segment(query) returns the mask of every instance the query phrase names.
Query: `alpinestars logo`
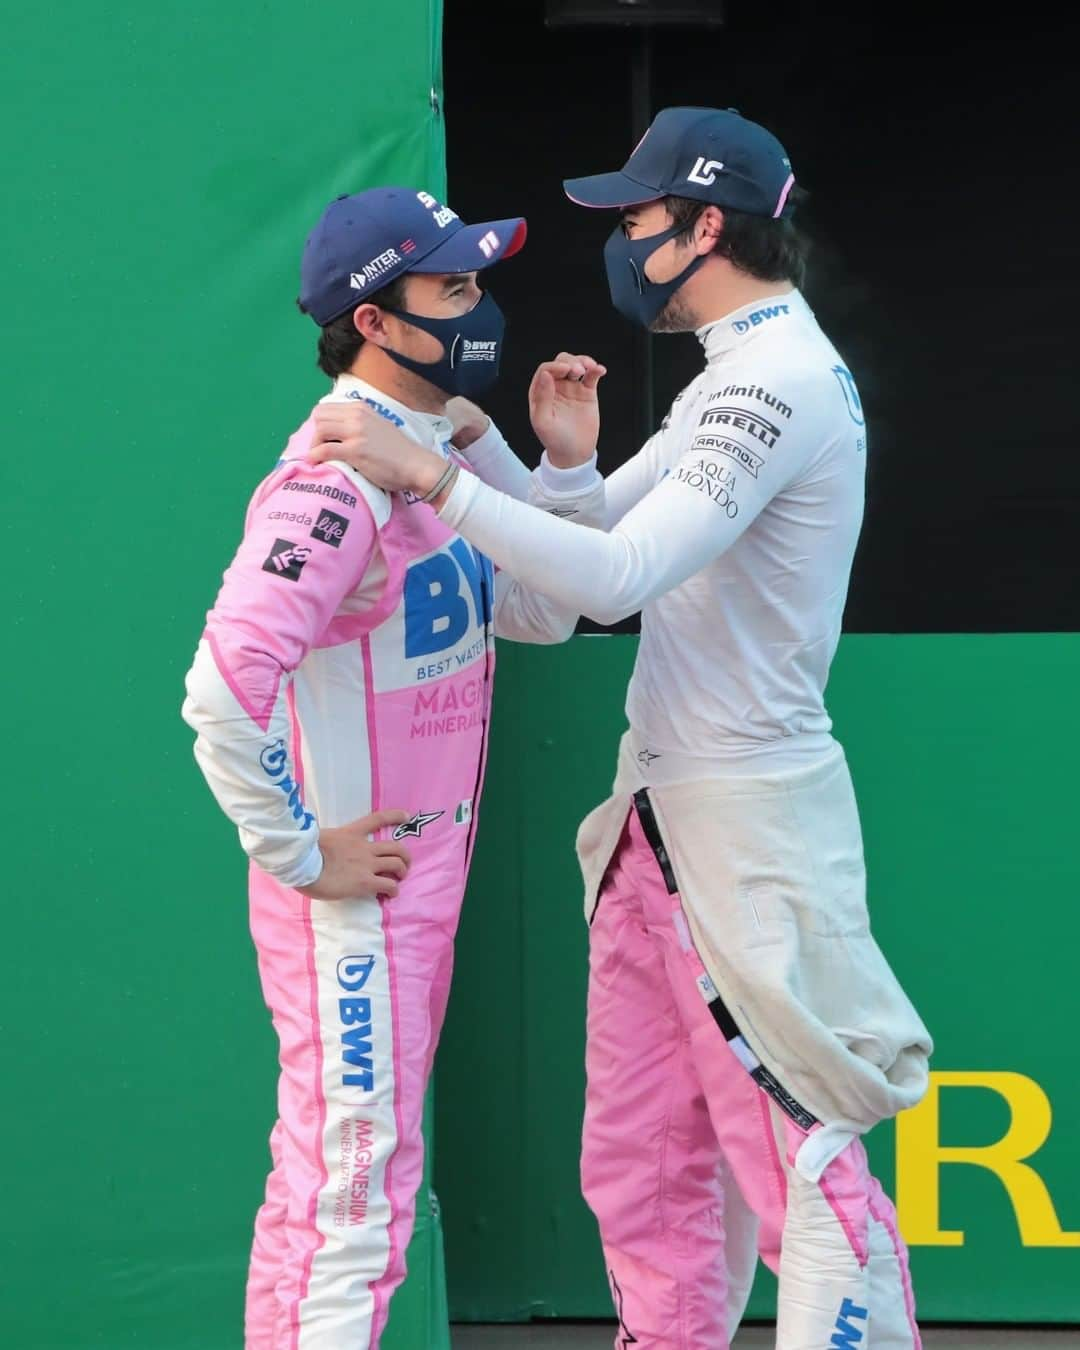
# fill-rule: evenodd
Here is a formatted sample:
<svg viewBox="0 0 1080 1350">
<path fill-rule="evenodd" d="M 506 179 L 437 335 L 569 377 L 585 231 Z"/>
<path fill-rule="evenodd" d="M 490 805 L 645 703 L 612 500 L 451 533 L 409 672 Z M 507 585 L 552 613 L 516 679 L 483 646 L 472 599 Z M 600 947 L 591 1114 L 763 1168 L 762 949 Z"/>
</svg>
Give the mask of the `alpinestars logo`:
<svg viewBox="0 0 1080 1350">
<path fill-rule="evenodd" d="M 412 818 L 396 827 L 391 838 L 396 841 L 409 837 L 420 838 L 423 830 L 426 826 L 442 817 L 446 813 L 440 810 L 435 812 L 427 813 L 421 811 L 414 814 Z"/>
<path fill-rule="evenodd" d="M 262 566 L 262 570 L 291 581 L 298 581 L 301 573 L 313 550 L 308 546 L 298 546 L 291 541 L 278 538 L 275 542 L 268 557 Z"/>
</svg>

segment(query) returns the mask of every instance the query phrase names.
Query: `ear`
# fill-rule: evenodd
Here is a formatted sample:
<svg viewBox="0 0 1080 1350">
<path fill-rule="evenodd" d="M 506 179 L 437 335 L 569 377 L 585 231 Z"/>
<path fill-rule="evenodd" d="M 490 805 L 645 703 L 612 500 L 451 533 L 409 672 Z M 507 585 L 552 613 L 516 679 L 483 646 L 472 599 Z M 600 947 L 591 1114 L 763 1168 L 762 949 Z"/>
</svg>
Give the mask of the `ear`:
<svg viewBox="0 0 1080 1350">
<path fill-rule="evenodd" d="M 704 255 L 712 252 L 723 232 L 724 224 L 724 214 L 721 208 L 710 204 L 700 216 L 695 231 L 695 245 L 698 255 Z"/>
<path fill-rule="evenodd" d="M 374 304 L 364 304 L 357 307 L 353 313 L 353 323 L 358 333 L 366 340 L 382 346 L 388 339 L 383 312 Z"/>
</svg>

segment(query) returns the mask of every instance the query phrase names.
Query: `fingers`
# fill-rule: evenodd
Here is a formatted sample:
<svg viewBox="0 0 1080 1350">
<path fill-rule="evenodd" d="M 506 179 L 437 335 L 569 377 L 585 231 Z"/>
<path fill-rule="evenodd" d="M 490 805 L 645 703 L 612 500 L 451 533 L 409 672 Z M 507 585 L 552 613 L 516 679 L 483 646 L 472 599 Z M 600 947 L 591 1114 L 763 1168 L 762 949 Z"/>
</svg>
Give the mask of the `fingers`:
<svg viewBox="0 0 1080 1350">
<path fill-rule="evenodd" d="M 351 443 L 350 448 L 360 448 L 364 443 L 370 426 L 377 415 L 363 404 L 354 403 L 330 403 L 317 405 L 312 414 L 313 432 L 312 441 L 307 456 L 310 461 L 317 463 L 340 457 L 340 453 L 343 443 Z"/>
<path fill-rule="evenodd" d="M 379 856 L 374 868 L 376 875 L 383 877 L 396 877 L 403 881 L 409 870 L 409 863 L 397 855 Z"/>
<path fill-rule="evenodd" d="M 375 895 L 379 900 L 395 898 L 399 895 L 399 886 L 394 880 L 374 875 L 371 879 L 371 884 L 367 889 L 367 893 Z"/>
<path fill-rule="evenodd" d="M 375 841 L 372 845 L 372 851 L 376 857 L 395 857 L 401 859 L 407 864 L 411 864 L 411 854 L 404 844 L 394 841 Z"/>
<path fill-rule="evenodd" d="M 607 373 L 606 367 L 593 362 L 594 367 L 586 376 L 583 382 L 583 387 L 588 390 L 592 391 L 596 390 L 599 382 Z"/>
<path fill-rule="evenodd" d="M 571 382 L 586 383 L 587 387 L 595 388 L 597 380 L 607 370 L 589 356 L 561 352 L 553 361 L 541 364 L 538 371 L 547 370 L 554 379 L 563 379 Z M 591 385 L 587 383 L 591 377 L 595 377 Z"/>
<path fill-rule="evenodd" d="M 405 823 L 410 819 L 410 814 L 404 810 L 396 809 L 387 809 L 374 812 L 352 823 L 358 828 L 363 827 L 363 833 L 373 833 L 380 829 Z"/>
</svg>

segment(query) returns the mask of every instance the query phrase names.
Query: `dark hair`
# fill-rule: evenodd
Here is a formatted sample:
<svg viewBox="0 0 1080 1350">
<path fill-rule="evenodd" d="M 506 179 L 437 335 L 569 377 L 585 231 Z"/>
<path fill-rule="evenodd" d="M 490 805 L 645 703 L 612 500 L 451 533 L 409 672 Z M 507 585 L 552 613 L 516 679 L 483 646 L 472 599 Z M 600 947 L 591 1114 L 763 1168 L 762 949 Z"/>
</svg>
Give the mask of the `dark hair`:
<svg viewBox="0 0 1080 1350">
<path fill-rule="evenodd" d="M 318 342 L 317 365 L 331 379 L 351 369 L 365 340 L 356 328 L 353 319 L 355 307 L 351 307 L 341 315 L 331 321 L 321 329 Z M 361 304 L 373 304 L 385 309 L 403 309 L 405 305 L 405 292 L 407 275 L 401 275 L 379 290 L 357 301 L 357 307 Z M 297 304 L 303 313 L 307 312 L 298 299 Z"/>
<path fill-rule="evenodd" d="M 724 217 L 723 231 L 715 246 L 715 253 L 727 259 L 737 268 L 763 281 L 789 281 L 799 289 L 804 285 L 809 242 L 789 219 L 771 219 L 721 207 Z M 673 224 L 682 227 L 676 241 L 685 244 L 691 240 L 695 226 L 709 203 L 672 196 L 665 199 Z M 797 206 L 809 195 L 796 186 L 792 190 L 789 200 Z"/>
</svg>

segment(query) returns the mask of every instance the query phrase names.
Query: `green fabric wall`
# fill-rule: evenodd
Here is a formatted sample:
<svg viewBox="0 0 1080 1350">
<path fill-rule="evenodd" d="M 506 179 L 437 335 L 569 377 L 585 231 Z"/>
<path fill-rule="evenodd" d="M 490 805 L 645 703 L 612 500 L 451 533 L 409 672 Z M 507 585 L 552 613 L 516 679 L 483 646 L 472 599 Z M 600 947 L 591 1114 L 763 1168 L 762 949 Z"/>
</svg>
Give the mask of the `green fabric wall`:
<svg viewBox="0 0 1080 1350">
<path fill-rule="evenodd" d="M 6 5 L 0 79 L 4 91 L 3 350 L 4 485 L 13 561 L 5 658 L 7 698 L 5 936 L 0 948 L 0 1039 L 5 1101 L 0 1121 L 0 1343 L 20 1349 L 239 1350 L 246 1251 L 269 1160 L 265 1142 L 274 1115 L 275 1041 L 260 995 L 246 924 L 245 860 L 191 760 L 191 734 L 179 719 L 182 679 L 242 523 L 247 497 L 326 384 L 314 367 L 315 328 L 294 309 L 302 241 L 328 199 L 386 181 L 444 191 L 443 124 L 431 101 L 441 82 L 441 7 L 435 0 L 262 2 L 61 4 Z M 411 1288 L 395 1302 L 387 1348 L 423 1345 L 442 1293 L 438 1226 L 421 1218 Z M 362 73 L 376 24 L 382 48 L 377 86 Z"/>
</svg>

